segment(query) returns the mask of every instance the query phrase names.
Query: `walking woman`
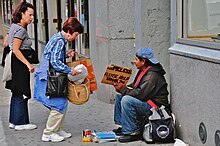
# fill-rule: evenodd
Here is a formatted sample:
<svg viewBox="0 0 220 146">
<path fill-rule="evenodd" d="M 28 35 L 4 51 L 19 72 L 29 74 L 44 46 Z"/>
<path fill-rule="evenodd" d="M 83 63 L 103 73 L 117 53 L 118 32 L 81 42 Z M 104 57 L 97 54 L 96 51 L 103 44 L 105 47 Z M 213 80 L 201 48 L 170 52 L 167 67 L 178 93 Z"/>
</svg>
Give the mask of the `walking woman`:
<svg viewBox="0 0 220 146">
<path fill-rule="evenodd" d="M 71 133 L 65 132 L 62 128 L 68 103 L 67 97 L 46 97 L 47 77 L 47 72 L 49 68 L 49 63 L 57 72 L 64 73 L 74 75 L 80 73 L 72 68 L 67 66 L 64 62 L 65 56 L 66 58 L 65 46 L 68 40 L 70 42 L 77 38 L 78 35 L 83 32 L 83 27 L 79 21 L 75 17 L 70 17 L 64 22 L 62 30 L 51 37 L 49 41 L 46 45 L 41 59 L 40 67 L 36 69 L 35 77 L 34 90 L 34 98 L 45 106 L 50 110 L 50 113 L 46 124 L 46 128 L 44 129 L 42 137 L 42 141 L 47 141 L 58 142 L 62 141 L 66 138 L 71 137 Z M 74 56 L 73 50 L 69 50 L 68 56 Z"/>
<path fill-rule="evenodd" d="M 23 53 L 31 49 L 32 42 L 29 37 L 26 29 L 28 24 L 32 22 L 34 15 L 34 8 L 32 4 L 25 2 L 21 2 L 15 9 L 13 13 L 13 22 L 11 26 L 8 34 L 9 42 L 9 46 L 12 51 L 11 67 L 12 71 L 12 80 L 6 82 L 6 88 L 11 90 L 12 94 L 10 106 L 9 128 L 13 128 L 16 130 L 30 130 L 35 129 L 38 127 L 34 124 L 30 124 L 28 112 L 28 101 L 31 97 L 30 80 L 30 73 L 34 73 L 34 66 L 25 58 Z"/>
</svg>

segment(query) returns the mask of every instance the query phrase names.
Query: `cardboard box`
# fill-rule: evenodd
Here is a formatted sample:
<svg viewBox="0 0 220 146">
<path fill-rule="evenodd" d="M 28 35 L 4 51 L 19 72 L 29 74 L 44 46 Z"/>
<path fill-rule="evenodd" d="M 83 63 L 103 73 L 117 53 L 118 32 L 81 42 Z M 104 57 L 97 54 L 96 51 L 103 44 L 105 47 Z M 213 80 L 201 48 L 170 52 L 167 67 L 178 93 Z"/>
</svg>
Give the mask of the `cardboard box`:
<svg viewBox="0 0 220 146">
<path fill-rule="evenodd" d="M 124 85 L 127 83 L 130 78 L 132 74 L 132 69 L 130 68 L 120 66 L 113 64 L 109 64 L 107 68 L 102 79 L 101 83 L 108 84 L 112 85 L 116 83 L 122 83 Z"/>
</svg>

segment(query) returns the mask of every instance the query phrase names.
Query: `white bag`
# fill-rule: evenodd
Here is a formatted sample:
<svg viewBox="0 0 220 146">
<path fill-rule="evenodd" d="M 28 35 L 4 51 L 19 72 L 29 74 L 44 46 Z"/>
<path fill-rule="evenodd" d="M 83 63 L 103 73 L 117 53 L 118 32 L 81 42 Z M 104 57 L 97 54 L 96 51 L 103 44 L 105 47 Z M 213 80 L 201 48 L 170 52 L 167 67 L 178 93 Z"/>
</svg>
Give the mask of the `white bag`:
<svg viewBox="0 0 220 146">
<path fill-rule="evenodd" d="M 74 69 L 80 73 L 78 74 L 73 76 L 69 74 L 68 73 L 68 77 L 69 81 L 74 82 L 76 84 L 81 84 L 85 79 L 88 74 L 88 70 L 87 69 L 83 64 L 78 64 L 80 65 L 77 65 Z"/>
<path fill-rule="evenodd" d="M 5 59 L 5 65 L 3 71 L 3 76 L 2 80 L 3 82 L 8 81 L 12 79 L 11 64 L 11 59 L 12 51 L 10 51 L 7 55 Z"/>
<path fill-rule="evenodd" d="M 174 146 L 187 146 L 187 144 L 186 144 L 181 140 L 176 138 L 175 141 Z"/>
</svg>

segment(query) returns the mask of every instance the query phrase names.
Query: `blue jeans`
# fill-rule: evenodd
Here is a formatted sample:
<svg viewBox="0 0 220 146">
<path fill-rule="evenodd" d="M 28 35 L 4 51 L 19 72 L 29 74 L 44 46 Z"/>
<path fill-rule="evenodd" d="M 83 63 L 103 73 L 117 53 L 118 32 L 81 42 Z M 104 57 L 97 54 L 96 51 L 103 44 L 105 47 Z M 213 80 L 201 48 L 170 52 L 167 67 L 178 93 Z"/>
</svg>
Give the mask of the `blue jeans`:
<svg viewBox="0 0 220 146">
<path fill-rule="evenodd" d="M 20 125 L 29 124 L 28 105 L 28 100 L 27 98 L 25 99 L 24 100 L 23 95 L 17 95 L 15 96 L 12 94 L 10 106 L 10 111 L 9 122 L 15 125 Z"/>
<path fill-rule="evenodd" d="M 122 127 L 122 133 L 125 134 L 129 134 L 140 131 L 142 130 L 140 124 L 140 123 L 137 118 L 139 117 L 137 116 L 150 116 L 151 112 L 151 110 L 150 112 L 151 107 L 147 102 L 143 101 L 128 95 L 123 96 L 120 94 L 116 94 L 115 99 L 114 119 L 115 124 L 121 125 Z"/>
</svg>

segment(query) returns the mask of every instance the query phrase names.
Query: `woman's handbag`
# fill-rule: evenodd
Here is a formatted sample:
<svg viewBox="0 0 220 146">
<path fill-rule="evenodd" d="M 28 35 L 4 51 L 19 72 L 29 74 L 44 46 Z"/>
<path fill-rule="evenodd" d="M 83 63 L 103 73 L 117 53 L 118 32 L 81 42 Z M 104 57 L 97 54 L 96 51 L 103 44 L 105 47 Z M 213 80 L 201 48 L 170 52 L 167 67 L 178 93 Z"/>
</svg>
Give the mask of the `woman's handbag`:
<svg viewBox="0 0 220 146">
<path fill-rule="evenodd" d="M 90 91 L 94 91 L 97 90 L 97 85 L 96 78 L 94 72 L 93 65 L 92 67 L 92 62 L 90 58 L 79 58 L 79 56 L 77 52 L 75 55 L 75 60 L 67 63 L 68 66 L 70 67 L 74 67 L 80 64 L 84 64 L 82 65 L 86 66 L 87 70 L 88 70 L 88 74 L 87 78 L 89 79 L 90 83 Z"/>
<path fill-rule="evenodd" d="M 48 76 L 46 92 L 46 96 L 53 97 L 67 97 L 67 92 L 68 94 L 67 88 L 68 90 L 67 85 L 67 80 L 68 82 L 67 74 L 61 73 L 57 73 L 51 66 L 48 72 Z"/>
<path fill-rule="evenodd" d="M 63 73 L 56 72 L 55 70 L 49 62 L 48 78 L 47 80 L 46 95 L 46 96 L 53 97 L 67 97 L 68 89 L 67 83 L 68 79 L 67 74 Z M 65 52 L 66 52 L 65 45 L 63 49 L 64 55 L 64 62 L 66 65 Z"/>
<path fill-rule="evenodd" d="M 38 64 L 39 62 L 38 56 L 36 51 L 32 48 L 30 49 L 21 50 L 21 51 L 24 56 L 28 61 L 29 63 L 34 64 Z"/>
<path fill-rule="evenodd" d="M 80 105 L 85 103 L 89 100 L 90 92 L 90 82 L 88 78 L 85 78 L 84 82 L 81 84 L 75 84 L 69 81 L 68 82 L 68 95 L 67 97 L 70 102 L 74 104 Z"/>
<path fill-rule="evenodd" d="M 11 61 L 12 51 L 11 51 L 6 55 L 5 59 L 5 63 L 4 67 L 2 80 L 3 82 L 8 81 L 12 79 L 11 65 Z"/>
</svg>

